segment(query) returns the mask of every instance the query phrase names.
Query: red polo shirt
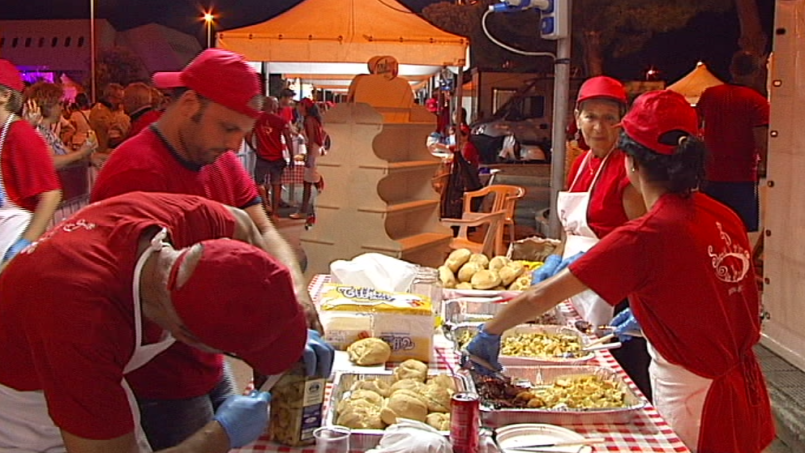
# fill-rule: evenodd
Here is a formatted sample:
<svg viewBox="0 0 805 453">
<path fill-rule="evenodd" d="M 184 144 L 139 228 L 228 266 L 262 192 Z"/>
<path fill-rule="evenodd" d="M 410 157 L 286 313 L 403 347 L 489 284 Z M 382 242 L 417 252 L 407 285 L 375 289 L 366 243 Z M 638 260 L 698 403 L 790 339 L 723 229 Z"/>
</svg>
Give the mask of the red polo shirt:
<svg viewBox="0 0 805 453">
<path fill-rule="evenodd" d="M 257 152 L 258 156 L 265 160 L 272 161 L 276 161 L 284 158 L 283 152 L 286 146 L 282 143 L 283 132 L 290 129 L 289 122 L 277 115 L 272 113 L 263 112 L 256 122 L 254 127 L 253 132 L 257 140 Z"/>
<path fill-rule="evenodd" d="M 134 349 L 133 304 L 132 283 L 138 248 L 138 239 L 148 227 L 166 227 L 175 248 L 183 248 L 203 240 L 233 236 L 236 221 L 225 207 L 200 197 L 136 192 L 90 205 L 43 235 L 36 243 L 19 254 L 0 277 L 0 364 L 0 383 L 20 391 L 45 391 L 49 414 L 57 426 L 75 435 L 92 439 L 110 439 L 133 431 L 134 423 L 127 399 L 122 387 L 123 371 Z M 144 321 L 144 342 L 156 342 L 163 331 L 153 323 Z M 48 276 L 43 279 L 43 263 Z"/>
<path fill-rule="evenodd" d="M 23 120 L 17 120 L 10 125 L 5 142 L 2 146 L 2 156 L 1 161 L 3 182 L 9 199 L 19 206 L 32 212 L 36 209 L 38 202 L 38 197 L 41 193 L 61 189 L 61 185 L 56 172 L 51 154 L 42 136 L 38 134 L 32 126 Z"/>
<path fill-rule="evenodd" d="M 153 128 L 149 128 L 118 147 L 101 170 L 91 196 L 91 201 L 101 200 L 117 195 L 134 191 L 165 192 L 197 195 L 235 207 L 244 208 L 260 202 L 254 181 L 250 178 L 233 152 L 224 153 L 215 163 L 201 167 L 182 160 L 158 135 Z M 218 383 L 222 375 L 222 355 L 206 353 L 180 343 L 174 345 L 144 367 L 128 375 L 128 380 L 135 393 L 141 398 L 172 399 L 196 397 L 206 394 Z"/>
<path fill-rule="evenodd" d="M 611 152 L 592 190 L 590 202 L 587 212 L 587 220 L 588 224 L 598 237 L 602 238 L 629 220 L 623 206 L 623 198 L 624 190 L 630 185 L 624 165 L 625 155 L 621 150 L 616 149 Z M 591 155 L 589 161 L 585 164 L 585 156 L 592 151 L 588 151 L 575 159 L 568 177 L 569 192 L 583 192 L 589 190 L 594 178 L 604 159 Z M 578 173 L 578 180 L 573 184 L 574 178 Z"/>
<path fill-rule="evenodd" d="M 759 157 L 752 130 L 756 127 L 769 125 L 769 107 L 768 100 L 751 88 L 728 84 L 708 88 L 703 93 L 696 107 L 704 121 L 704 140 L 709 153 L 706 169 L 706 179 L 711 181 L 732 182 L 751 182 L 757 180 L 757 166 Z"/>
</svg>

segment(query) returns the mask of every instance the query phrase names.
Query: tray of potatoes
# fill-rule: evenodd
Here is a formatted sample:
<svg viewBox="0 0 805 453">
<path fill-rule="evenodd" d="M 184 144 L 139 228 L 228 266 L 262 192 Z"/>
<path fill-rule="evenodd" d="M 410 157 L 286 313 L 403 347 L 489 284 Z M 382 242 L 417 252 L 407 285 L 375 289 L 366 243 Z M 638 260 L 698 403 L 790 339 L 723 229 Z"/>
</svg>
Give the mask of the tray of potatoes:
<svg viewBox="0 0 805 453">
<path fill-rule="evenodd" d="M 521 291 L 531 287 L 531 273 L 534 269 L 539 267 L 541 263 L 513 260 L 503 256 L 497 256 L 490 258 L 481 253 L 473 253 L 467 249 L 457 249 L 450 254 L 443 265 L 438 268 L 440 279 L 448 297 L 461 296 L 487 296 L 496 295 L 508 291 Z"/>
<path fill-rule="evenodd" d="M 396 422 L 398 418 L 407 418 L 417 420 L 434 427 L 445 435 L 449 435 L 450 425 L 450 402 L 454 393 L 468 390 L 470 385 L 466 376 L 441 373 L 429 370 L 427 364 L 414 360 L 408 360 L 401 363 L 392 372 L 380 374 L 340 373 L 336 375 L 333 387 L 324 417 L 324 425 L 343 425 L 351 428 L 350 448 L 362 450 L 373 448 L 379 443 L 386 427 Z"/>
</svg>

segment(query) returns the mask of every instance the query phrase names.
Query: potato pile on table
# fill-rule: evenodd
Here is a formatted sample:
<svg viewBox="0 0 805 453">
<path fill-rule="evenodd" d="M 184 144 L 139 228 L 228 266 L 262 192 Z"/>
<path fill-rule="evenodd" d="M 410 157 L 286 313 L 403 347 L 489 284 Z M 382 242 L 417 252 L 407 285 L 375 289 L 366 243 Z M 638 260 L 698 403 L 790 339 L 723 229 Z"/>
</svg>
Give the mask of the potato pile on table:
<svg viewBox="0 0 805 453">
<path fill-rule="evenodd" d="M 383 429 L 387 426 L 396 423 L 398 418 L 406 418 L 423 422 L 441 431 L 449 430 L 450 422 L 450 407 L 452 396 L 456 391 L 454 378 L 446 374 L 428 377 L 427 373 L 428 369 L 427 365 L 417 360 L 406 360 L 393 370 L 393 377 L 356 381 L 343 399 L 337 403 L 337 424 L 354 429 Z"/>
<path fill-rule="evenodd" d="M 438 268 L 440 279 L 445 289 L 486 290 L 525 290 L 531 286 L 531 270 L 542 264 L 511 260 L 504 256 L 496 256 L 490 259 L 482 253 L 473 253 L 467 249 L 459 249 L 452 252 L 443 265 Z"/>
</svg>

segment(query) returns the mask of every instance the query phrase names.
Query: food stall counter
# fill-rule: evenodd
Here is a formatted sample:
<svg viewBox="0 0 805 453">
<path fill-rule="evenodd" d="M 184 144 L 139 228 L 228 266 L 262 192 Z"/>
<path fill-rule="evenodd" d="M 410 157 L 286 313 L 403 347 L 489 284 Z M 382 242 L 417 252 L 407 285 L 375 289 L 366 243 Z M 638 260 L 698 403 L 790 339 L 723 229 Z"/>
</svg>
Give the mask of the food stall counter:
<svg viewBox="0 0 805 453">
<path fill-rule="evenodd" d="M 690 452 L 652 405 L 646 403 L 644 407 L 637 411 L 628 423 L 607 423 L 600 420 L 589 423 L 583 422 L 564 426 L 586 437 L 602 437 L 604 441 L 594 446 L 594 453 L 623 452 L 685 453 Z M 428 364 L 430 369 L 441 372 L 458 370 L 458 356 L 452 343 L 441 334 L 434 336 L 434 361 Z M 235 451 L 242 453 L 267 452 L 291 452 L 316 453 L 315 446 L 291 447 L 276 444 L 264 436 L 255 442 Z M 596 351 L 596 356 L 589 364 L 613 369 L 639 395 L 639 391 L 609 352 L 609 350 Z M 328 275 L 318 275 L 313 278 L 309 287 L 312 298 L 316 300 L 324 284 L 330 281 Z M 332 384 L 328 384 L 325 400 L 325 407 L 328 403 Z M 566 303 L 562 310 L 572 311 L 572 307 Z M 392 369 L 397 363 L 388 363 L 385 368 Z M 352 452 L 361 452 L 366 450 L 353 449 Z"/>
</svg>

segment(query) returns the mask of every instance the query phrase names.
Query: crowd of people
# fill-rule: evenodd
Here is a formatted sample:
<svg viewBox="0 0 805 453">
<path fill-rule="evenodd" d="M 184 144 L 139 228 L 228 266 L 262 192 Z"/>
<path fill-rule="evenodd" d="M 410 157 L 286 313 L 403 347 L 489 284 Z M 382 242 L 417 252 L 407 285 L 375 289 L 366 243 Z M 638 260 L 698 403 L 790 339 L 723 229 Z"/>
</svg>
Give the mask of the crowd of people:
<svg viewBox="0 0 805 453">
<path fill-rule="evenodd" d="M 254 69 L 239 54 L 207 48 L 179 72 L 157 72 L 150 83 L 108 84 L 94 106 L 83 93 L 66 109 L 62 86 L 42 81 L 26 87 L 13 63 L 0 59 L 0 316 L 0 363 L 16 365 L 0 369 L 0 450 L 93 452 L 165 450 L 180 446 L 191 451 L 224 451 L 254 441 L 264 430 L 269 394 L 236 395 L 224 354 L 238 357 L 263 374 L 280 374 L 301 359 L 310 375 L 329 376 L 334 349 L 321 339 L 322 327 L 302 275 L 302 261 L 276 229 L 284 170 L 292 165 L 304 165 L 303 203 L 291 218 L 306 218 L 313 210 L 312 191 L 324 185 L 315 163 L 328 147 L 321 106 L 308 97 L 295 104 L 290 88 L 266 98 Z M 757 170 L 764 165 L 768 102 L 739 84 L 755 68 L 740 54 L 733 59 L 734 84 L 704 93 L 698 112 L 681 95 L 665 90 L 642 94 L 631 104 L 621 82 L 601 75 L 583 83 L 575 103 L 574 122 L 589 149 L 572 165 L 556 206 L 564 231 L 562 256 L 550 257 L 530 288 L 484 325 L 466 349 L 482 364 L 497 368 L 501 333 L 567 299 L 591 325 L 611 324 L 626 346 L 615 357 L 690 449 L 703 453 L 728 451 L 759 452 L 774 438 L 768 394 L 752 348 L 759 340 L 759 301 L 749 257 L 752 249 L 746 232 L 757 228 Z M 87 207 L 49 231 L 45 230 L 62 197 L 57 170 L 83 162 L 98 171 Z M 251 176 L 234 153 L 245 143 L 256 151 L 255 173 Z M 456 116 L 458 143 L 469 143 L 465 111 Z M 727 130 L 742 129 L 742 146 L 724 139 Z M 726 116 L 741 110 L 744 124 L 729 123 Z M 467 160 L 477 166 L 470 149 Z"/>
</svg>

